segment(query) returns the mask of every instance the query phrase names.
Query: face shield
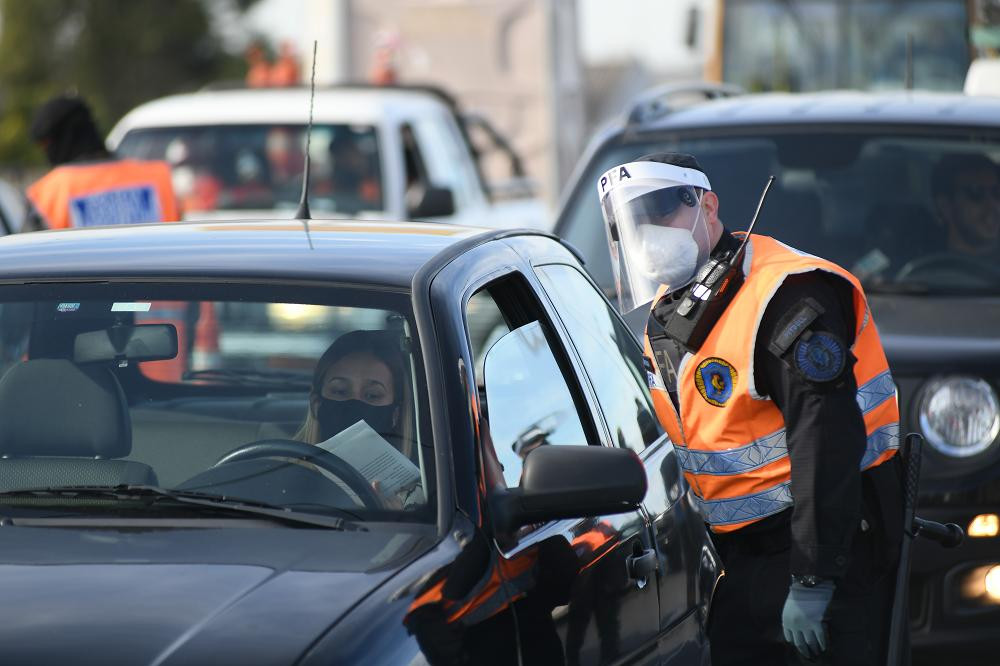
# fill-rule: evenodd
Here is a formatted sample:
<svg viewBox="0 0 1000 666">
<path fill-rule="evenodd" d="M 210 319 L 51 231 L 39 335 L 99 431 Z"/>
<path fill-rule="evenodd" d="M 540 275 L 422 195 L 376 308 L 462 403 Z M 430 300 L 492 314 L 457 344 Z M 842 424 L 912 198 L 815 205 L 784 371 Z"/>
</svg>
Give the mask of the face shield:
<svg viewBox="0 0 1000 666">
<path fill-rule="evenodd" d="M 621 311 L 626 313 L 651 301 L 660 285 L 665 285 L 668 291 L 674 291 L 689 284 L 698 269 L 708 260 L 711 250 L 711 241 L 698 190 L 711 190 L 707 176 L 698 170 L 654 162 L 636 162 L 613 167 L 597 181 Z"/>
</svg>

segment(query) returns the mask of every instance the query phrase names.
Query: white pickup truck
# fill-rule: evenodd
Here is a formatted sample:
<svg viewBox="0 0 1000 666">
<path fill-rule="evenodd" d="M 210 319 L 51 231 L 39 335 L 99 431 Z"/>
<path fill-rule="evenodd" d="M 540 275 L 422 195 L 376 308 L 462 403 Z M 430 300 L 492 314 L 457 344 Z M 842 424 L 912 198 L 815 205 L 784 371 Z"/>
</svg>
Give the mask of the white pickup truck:
<svg viewBox="0 0 1000 666">
<path fill-rule="evenodd" d="M 550 212 L 541 200 L 532 196 L 515 154 L 483 121 L 464 118 L 451 98 L 438 89 L 423 87 L 375 87 L 359 85 L 316 89 L 311 154 L 310 201 L 313 217 L 355 217 L 367 219 L 420 219 L 494 228 L 528 227 L 547 230 L 552 227 Z M 175 189 L 186 219 L 208 219 L 272 217 L 280 210 L 292 215 L 300 197 L 310 100 L 308 88 L 216 90 L 172 96 L 145 103 L 125 115 L 108 135 L 108 147 L 120 156 L 167 160 L 173 166 Z M 470 140 L 470 131 L 492 137 L 497 149 L 507 151 L 512 167 L 511 181 L 496 185 L 487 184 L 480 167 L 479 152 Z"/>
</svg>

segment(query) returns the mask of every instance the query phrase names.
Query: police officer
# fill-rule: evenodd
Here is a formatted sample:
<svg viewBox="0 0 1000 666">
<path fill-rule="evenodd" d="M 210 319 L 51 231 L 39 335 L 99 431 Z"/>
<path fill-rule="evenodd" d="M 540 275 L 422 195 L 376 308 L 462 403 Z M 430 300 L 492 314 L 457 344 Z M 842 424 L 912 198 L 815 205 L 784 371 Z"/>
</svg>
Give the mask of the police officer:
<svg viewBox="0 0 1000 666">
<path fill-rule="evenodd" d="M 838 265 L 795 250 L 767 236 L 752 234 L 731 278 L 738 289 L 698 347 L 679 342 L 670 321 L 702 267 L 713 258 L 732 257 L 744 235 L 729 232 L 719 219 L 719 199 L 694 156 L 664 152 L 642 157 L 607 171 L 598 182 L 621 306 L 625 312 L 651 302 L 645 336 L 653 398 L 662 424 L 671 437 L 694 502 L 711 529 L 726 572 L 715 595 L 709 629 L 714 664 L 796 664 L 800 658 L 838 664 L 884 664 L 902 515 L 898 459 L 898 409 L 893 381 L 863 290 L 855 277 Z"/>
<path fill-rule="evenodd" d="M 44 150 L 52 170 L 28 188 L 27 195 L 33 209 L 29 215 L 28 228 L 61 228 L 97 225 L 169 221 L 180 219 L 171 181 L 170 167 L 164 162 L 113 158 L 106 149 L 86 103 L 80 97 L 63 95 L 51 99 L 38 110 L 30 127 L 31 136 Z"/>
</svg>

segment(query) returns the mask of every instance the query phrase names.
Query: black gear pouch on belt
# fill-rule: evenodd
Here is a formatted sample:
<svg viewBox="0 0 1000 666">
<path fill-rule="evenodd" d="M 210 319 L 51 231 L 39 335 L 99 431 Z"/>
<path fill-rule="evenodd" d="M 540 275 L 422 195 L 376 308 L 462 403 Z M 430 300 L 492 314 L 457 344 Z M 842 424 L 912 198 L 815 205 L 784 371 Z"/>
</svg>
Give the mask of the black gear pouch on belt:
<svg viewBox="0 0 1000 666">
<path fill-rule="evenodd" d="M 750 557 L 761 557 L 771 555 L 791 548 L 792 539 L 790 526 L 791 510 L 787 509 L 763 520 L 767 521 L 765 525 L 754 524 L 735 531 L 723 533 L 713 533 L 711 537 L 724 562 L 727 555 L 731 557 L 745 556 Z"/>
<path fill-rule="evenodd" d="M 862 515 L 869 524 L 874 536 L 876 560 L 872 563 L 880 570 L 886 571 L 895 569 L 898 564 L 901 550 L 903 505 L 900 460 L 898 455 L 885 462 L 862 473 L 862 486 L 863 498 Z"/>
</svg>

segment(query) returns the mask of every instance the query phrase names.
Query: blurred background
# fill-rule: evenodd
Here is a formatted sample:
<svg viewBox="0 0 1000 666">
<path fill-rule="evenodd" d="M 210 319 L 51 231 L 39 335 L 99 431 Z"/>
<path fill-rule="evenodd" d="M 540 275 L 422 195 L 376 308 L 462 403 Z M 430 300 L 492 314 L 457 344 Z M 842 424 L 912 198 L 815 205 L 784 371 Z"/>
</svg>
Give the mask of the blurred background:
<svg viewBox="0 0 1000 666">
<path fill-rule="evenodd" d="M 0 178 L 24 186 L 44 170 L 43 156 L 26 135 L 33 110 L 52 94 L 75 90 L 93 105 L 100 127 L 106 133 L 125 112 L 150 99 L 209 86 L 298 85 L 308 78 L 312 40 L 318 40 L 316 75 L 318 84 L 349 82 L 436 84 L 453 93 L 465 110 L 485 116 L 509 139 L 551 209 L 588 137 L 603 121 L 619 113 L 633 94 L 654 84 L 698 80 L 729 81 L 749 90 L 810 90 L 830 88 L 900 88 L 903 84 L 906 34 L 914 34 L 914 72 L 921 88 L 960 90 L 972 57 L 995 52 L 1000 43 L 998 0 L 669 0 L 635 0 L 613 3 L 597 0 L 171 0 L 168 10 L 161 0 L 56 0 L 44 2 L 0 1 Z"/>
</svg>

